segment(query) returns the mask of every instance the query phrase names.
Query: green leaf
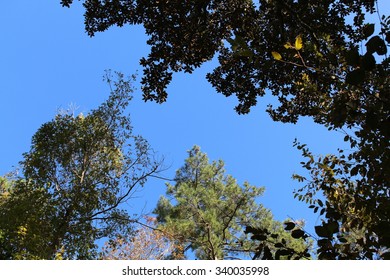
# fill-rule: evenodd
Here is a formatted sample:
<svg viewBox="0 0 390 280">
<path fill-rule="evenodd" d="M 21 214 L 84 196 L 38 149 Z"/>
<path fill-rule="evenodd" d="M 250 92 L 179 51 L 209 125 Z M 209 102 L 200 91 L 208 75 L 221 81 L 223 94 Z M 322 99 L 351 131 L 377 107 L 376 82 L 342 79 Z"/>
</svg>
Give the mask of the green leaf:
<svg viewBox="0 0 390 280">
<path fill-rule="evenodd" d="M 282 60 L 282 56 L 277 52 L 273 51 L 272 54 L 272 55 L 274 59 L 279 61 Z"/>
<path fill-rule="evenodd" d="M 366 39 L 372 35 L 374 33 L 375 29 L 375 24 L 366 24 L 363 29 L 364 40 L 365 39 Z"/>
</svg>

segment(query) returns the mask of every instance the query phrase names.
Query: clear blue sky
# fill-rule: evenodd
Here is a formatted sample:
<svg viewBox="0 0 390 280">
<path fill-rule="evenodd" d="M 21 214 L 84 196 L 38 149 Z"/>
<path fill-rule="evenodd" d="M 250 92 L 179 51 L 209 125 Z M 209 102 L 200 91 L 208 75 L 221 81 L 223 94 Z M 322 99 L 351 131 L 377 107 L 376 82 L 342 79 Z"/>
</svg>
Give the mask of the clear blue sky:
<svg viewBox="0 0 390 280">
<path fill-rule="evenodd" d="M 142 70 L 138 63 L 139 59 L 148 53 L 145 35 L 140 27 L 129 26 L 122 28 L 112 28 L 91 38 L 85 34 L 83 20 L 83 9 L 77 0 L 71 9 L 62 8 L 58 0 L 13 0 L 0 2 L 0 95 L 1 99 L 0 120 L 1 135 L 0 140 L 0 175 L 13 170 L 21 159 L 22 153 L 29 150 L 32 135 L 43 123 L 52 119 L 59 108 L 65 108 L 75 103 L 84 114 L 98 105 L 108 97 L 108 87 L 101 81 L 105 69 L 117 70 L 129 75 Z M 304 172 L 299 163 L 302 159 L 299 152 L 291 146 L 295 137 L 306 144 L 317 154 L 335 153 L 338 146 L 344 146 L 341 133 L 331 132 L 307 119 L 303 119 L 296 125 L 274 123 L 265 112 L 265 107 L 271 101 L 267 98 L 259 99 L 259 105 L 248 115 L 238 116 L 233 109 L 237 100 L 217 94 L 205 79 L 205 74 L 213 68 L 213 63 L 209 63 L 191 75 L 176 74 L 170 86 L 168 101 L 161 105 L 142 102 L 139 90 L 130 108 L 135 131 L 148 139 L 154 149 L 166 158 L 166 164 L 172 167 L 164 173 L 165 177 L 173 177 L 175 172 L 183 163 L 189 149 L 196 143 L 213 159 L 224 159 L 228 173 L 234 176 L 240 183 L 247 181 L 254 185 L 266 187 L 266 192 L 260 202 L 271 209 L 277 219 L 282 220 L 288 216 L 307 219 L 308 225 L 307 230 L 312 231 L 318 217 L 305 204 L 293 199 L 293 190 L 301 186 L 290 178 L 294 172 L 300 173 Z M 138 195 L 133 207 L 136 213 L 140 207 L 152 210 L 159 196 L 165 192 L 164 182 L 153 180 Z M 388 12 L 389 4 L 380 3 Z"/>
</svg>

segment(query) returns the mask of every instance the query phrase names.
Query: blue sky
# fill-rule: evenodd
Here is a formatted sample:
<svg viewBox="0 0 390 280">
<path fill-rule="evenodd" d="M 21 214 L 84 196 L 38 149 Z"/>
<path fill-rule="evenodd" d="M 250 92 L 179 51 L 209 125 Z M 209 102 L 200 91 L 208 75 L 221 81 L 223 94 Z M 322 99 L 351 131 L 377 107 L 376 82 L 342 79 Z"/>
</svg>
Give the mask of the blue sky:
<svg viewBox="0 0 390 280">
<path fill-rule="evenodd" d="M 138 63 L 140 58 L 147 55 L 148 49 L 142 28 L 131 26 L 110 29 L 91 38 L 85 34 L 83 22 L 83 9 L 77 1 L 71 9 L 62 8 L 58 0 L 15 0 L 0 2 L 0 32 L 1 36 L 0 55 L 0 95 L 1 99 L 0 122 L 1 131 L 0 144 L 0 175 L 13 170 L 21 159 L 22 153 L 29 150 L 31 138 L 40 125 L 52 119 L 59 108 L 66 108 L 71 104 L 76 104 L 82 112 L 86 113 L 97 106 L 108 97 L 108 86 L 101 81 L 105 69 L 117 70 L 129 75 L 142 70 Z M 307 230 L 312 231 L 318 217 L 305 204 L 293 199 L 293 190 L 301 186 L 290 178 L 294 172 L 304 173 L 299 163 L 302 159 L 299 152 L 292 145 L 295 138 L 308 145 L 315 154 L 335 153 L 339 146 L 344 146 L 341 133 L 331 132 L 307 119 L 302 119 L 297 125 L 274 123 L 265 112 L 266 105 L 272 100 L 265 98 L 259 99 L 259 105 L 248 115 L 240 116 L 235 113 L 236 100 L 219 95 L 205 80 L 205 74 L 213 69 L 214 63 L 210 62 L 190 75 L 176 74 L 169 88 L 169 99 L 165 104 L 143 103 L 140 90 L 135 92 L 135 98 L 129 108 L 135 131 L 148 139 L 153 148 L 165 157 L 169 169 L 163 174 L 167 177 L 173 177 L 175 172 L 183 163 L 189 149 L 196 144 L 213 159 L 224 159 L 228 173 L 234 176 L 241 183 L 247 181 L 254 185 L 266 187 L 265 196 L 259 201 L 272 210 L 277 219 L 282 220 L 288 217 L 307 219 L 308 225 Z M 165 193 L 165 182 L 153 180 L 139 194 L 133 205 L 134 212 L 141 207 L 152 210 L 159 196 Z M 381 3 L 382 9 L 389 10 L 389 4 Z"/>
</svg>

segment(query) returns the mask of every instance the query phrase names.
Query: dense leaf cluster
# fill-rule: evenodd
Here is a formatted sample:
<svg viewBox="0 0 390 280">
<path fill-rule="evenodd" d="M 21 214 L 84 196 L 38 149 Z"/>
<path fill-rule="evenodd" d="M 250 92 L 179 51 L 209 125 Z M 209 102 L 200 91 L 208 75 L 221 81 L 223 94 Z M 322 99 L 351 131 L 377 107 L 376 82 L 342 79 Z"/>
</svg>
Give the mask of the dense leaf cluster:
<svg viewBox="0 0 390 280">
<path fill-rule="evenodd" d="M 340 87 L 349 72 L 346 60 L 352 50 L 359 50 L 360 43 L 370 35 L 373 26 L 365 23 L 365 11 L 375 12 L 375 1 L 349 0 L 304 1 L 282 0 L 265 1 L 237 0 L 214 1 L 210 0 L 159 0 L 153 1 L 88 0 L 82 1 L 85 8 L 85 29 L 90 36 L 106 30 L 113 25 L 142 24 L 149 39 L 147 43 L 152 47 L 149 56 L 141 59 L 141 64 L 144 68 L 143 85 L 144 99 L 164 102 L 167 97 L 166 87 L 171 80 L 173 72 L 184 71 L 189 73 L 218 54 L 219 65 L 207 78 L 217 90 L 227 96 L 234 95 L 238 96 L 239 104 L 236 108 L 239 113 L 247 113 L 256 102 L 258 96 L 264 96 L 266 89 L 279 98 L 280 106 L 276 109 L 270 108 L 270 112 L 275 119 L 286 121 L 295 121 L 301 115 L 315 116 L 319 119 L 326 117 L 319 115 L 321 109 L 331 105 L 329 98 L 340 95 Z M 283 45 L 294 40 L 297 35 L 302 35 L 306 43 L 301 64 L 275 63 L 271 51 L 279 51 L 286 60 L 292 60 L 295 53 L 285 51 Z M 385 43 L 381 36 L 374 36 L 368 45 L 368 54 L 375 52 L 381 55 L 386 53 Z M 302 93 L 299 83 L 305 73 L 313 85 L 312 94 Z M 356 83 L 362 75 L 362 69 L 347 78 Z M 366 70 L 373 68 L 373 57 L 369 55 L 365 59 L 367 66 Z M 73 1 L 61 1 L 62 5 L 69 7 Z M 388 30 L 383 29 L 383 34 L 389 39 Z M 349 16 L 354 18 L 349 24 L 345 19 Z"/>
</svg>

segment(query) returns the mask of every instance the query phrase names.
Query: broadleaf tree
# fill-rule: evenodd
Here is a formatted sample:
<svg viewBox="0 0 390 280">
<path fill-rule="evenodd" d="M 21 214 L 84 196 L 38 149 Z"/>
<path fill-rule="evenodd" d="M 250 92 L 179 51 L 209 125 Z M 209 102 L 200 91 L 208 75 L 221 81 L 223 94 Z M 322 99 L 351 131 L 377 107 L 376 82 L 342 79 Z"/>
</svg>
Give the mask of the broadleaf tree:
<svg viewBox="0 0 390 280">
<path fill-rule="evenodd" d="M 183 251 L 192 250 L 198 259 L 227 259 L 260 257 L 256 254 L 258 247 L 266 247 L 275 253 L 278 249 L 274 245 L 283 241 L 292 248 L 296 249 L 297 254 L 307 253 L 311 242 L 305 242 L 291 238 L 288 234 L 283 234 L 283 228 L 281 223 L 274 220 L 270 211 L 257 202 L 264 191 L 264 188 L 253 186 L 246 182 L 241 187 L 232 176 L 225 174 L 224 164 L 222 160 L 210 162 L 206 154 L 202 152 L 198 146 L 194 146 L 188 153 L 184 166 L 177 171 L 174 185 L 167 184 L 167 196 L 161 197 L 155 210 L 161 231 L 167 230 L 174 234 L 174 239 L 177 243 L 182 245 Z M 272 239 L 257 241 L 257 232 L 246 231 L 247 226 L 255 226 L 272 235 Z"/>
<path fill-rule="evenodd" d="M 111 238 L 120 233 L 131 233 L 133 220 L 137 218 L 124 205 L 132 196 L 137 187 L 143 186 L 147 179 L 161 170 L 162 162 L 155 154 L 148 143 L 143 137 L 133 134 L 129 116 L 124 112 L 132 97 L 132 81 L 120 73 L 115 76 L 107 72 L 104 79 L 110 86 L 111 91 L 107 100 L 97 108 L 85 115 L 75 115 L 71 112 L 61 112 L 52 120 L 42 125 L 34 135 L 30 151 L 23 155 L 24 159 L 20 162 L 21 174 L 15 178 L 6 200 L 0 203 L 0 234 L 0 259 L 52 259 L 56 258 L 77 259 L 90 259 L 97 257 L 97 246 L 96 241 L 104 237 Z"/>
</svg>

